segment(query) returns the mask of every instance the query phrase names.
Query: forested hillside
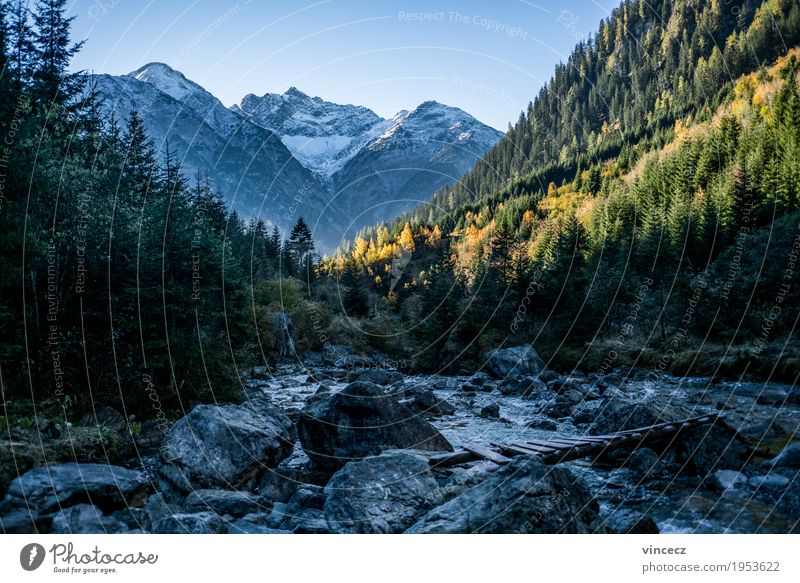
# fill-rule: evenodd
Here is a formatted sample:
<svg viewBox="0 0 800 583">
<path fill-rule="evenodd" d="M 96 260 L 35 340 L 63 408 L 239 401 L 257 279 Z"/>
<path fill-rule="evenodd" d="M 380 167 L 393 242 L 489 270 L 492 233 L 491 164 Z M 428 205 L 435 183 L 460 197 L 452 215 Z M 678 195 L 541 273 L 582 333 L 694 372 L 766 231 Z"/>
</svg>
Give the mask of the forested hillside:
<svg viewBox="0 0 800 583">
<path fill-rule="evenodd" d="M 796 44 L 800 39 L 800 8 L 793 2 L 770 1 L 730 5 L 720 2 L 625 2 L 602 24 L 596 37 L 579 45 L 500 144 L 457 187 L 445 189 L 400 222 L 371 229 L 326 265 L 333 275 L 359 273 L 371 294 L 371 315 L 383 328 L 408 330 L 395 349 L 405 348 L 414 367 L 451 370 L 479 362 L 486 350 L 503 343 L 531 342 L 558 366 L 602 371 L 631 365 L 675 373 L 794 376 L 799 352 L 792 336 L 798 311 L 796 275 L 800 213 L 800 100 Z M 357 300 L 348 308 L 357 314 L 366 310 Z"/>
</svg>

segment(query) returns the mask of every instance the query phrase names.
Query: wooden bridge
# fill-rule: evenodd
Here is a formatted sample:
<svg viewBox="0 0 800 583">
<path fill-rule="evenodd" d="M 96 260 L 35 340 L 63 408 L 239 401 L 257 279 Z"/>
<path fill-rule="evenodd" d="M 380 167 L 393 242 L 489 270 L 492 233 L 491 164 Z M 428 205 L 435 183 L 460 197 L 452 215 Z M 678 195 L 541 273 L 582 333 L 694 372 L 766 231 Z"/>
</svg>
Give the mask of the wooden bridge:
<svg viewBox="0 0 800 583">
<path fill-rule="evenodd" d="M 430 465 L 437 467 L 445 467 L 459 465 L 481 460 L 486 460 L 501 465 L 510 462 L 512 457 L 520 455 L 537 457 L 547 464 L 553 464 L 590 456 L 595 456 L 622 448 L 635 449 L 650 443 L 674 439 L 680 432 L 700 426 L 712 424 L 722 420 L 722 414 L 713 413 L 675 422 L 667 422 L 640 428 L 603 435 L 591 436 L 561 436 L 545 440 L 533 440 L 514 442 L 508 445 L 491 443 L 489 447 L 475 444 L 464 444 L 461 449 L 454 452 L 432 456 L 429 461 Z"/>
</svg>

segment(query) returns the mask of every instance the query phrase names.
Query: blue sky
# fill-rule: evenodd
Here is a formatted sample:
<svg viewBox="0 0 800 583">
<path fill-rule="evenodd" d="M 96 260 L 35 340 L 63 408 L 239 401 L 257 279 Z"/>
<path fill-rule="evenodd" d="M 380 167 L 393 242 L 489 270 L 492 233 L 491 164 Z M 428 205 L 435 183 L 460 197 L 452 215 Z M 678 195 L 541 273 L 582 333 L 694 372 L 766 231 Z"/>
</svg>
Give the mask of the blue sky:
<svg viewBox="0 0 800 583">
<path fill-rule="evenodd" d="M 74 63 L 75 68 L 113 74 L 127 73 L 151 61 L 166 62 L 209 90 L 229 106 L 249 93 L 280 92 L 294 85 L 305 92 L 335 102 L 365 105 L 385 117 L 430 99 L 462 108 L 493 127 L 504 131 L 550 77 L 555 64 L 566 59 L 573 46 L 596 29 L 599 22 L 618 4 L 617 0 L 563 0 L 559 2 L 510 0 L 482 1 L 390 1 L 320 0 L 284 1 L 234 0 L 143 1 L 123 0 L 73 0 L 69 12 L 77 17 L 73 31 L 75 40 L 88 39 Z"/>
</svg>

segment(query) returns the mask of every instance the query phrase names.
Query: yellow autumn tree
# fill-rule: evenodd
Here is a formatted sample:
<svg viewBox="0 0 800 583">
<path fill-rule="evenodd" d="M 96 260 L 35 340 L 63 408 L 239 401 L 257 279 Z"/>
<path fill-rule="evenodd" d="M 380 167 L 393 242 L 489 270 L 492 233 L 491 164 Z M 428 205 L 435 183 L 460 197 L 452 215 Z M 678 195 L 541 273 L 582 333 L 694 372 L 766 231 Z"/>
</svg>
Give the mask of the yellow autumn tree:
<svg viewBox="0 0 800 583">
<path fill-rule="evenodd" d="M 410 227 L 409 223 L 406 223 L 402 232 L 401 233 L 398 241 L 402 249 L 408 252 L 414 252 L 415 246 L 414 237 Z"/>
</svg>

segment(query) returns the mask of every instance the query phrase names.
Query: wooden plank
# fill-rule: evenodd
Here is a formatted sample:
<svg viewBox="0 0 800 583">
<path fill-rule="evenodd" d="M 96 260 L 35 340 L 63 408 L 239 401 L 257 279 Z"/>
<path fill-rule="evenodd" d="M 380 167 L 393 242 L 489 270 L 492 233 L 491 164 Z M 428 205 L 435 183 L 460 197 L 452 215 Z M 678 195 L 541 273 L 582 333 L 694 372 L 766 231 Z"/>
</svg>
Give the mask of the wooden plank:
<svg viewBox="0 0 800 583">
<path fill-rule="evenodd" d="M 501 445 L 497 444 L 505 453 L 509 453 L 512 455 L 520 455 L 537 457 L 541 457 L 542 454 L 539 452 L 535 452 L 531 450 L 517 447 L 513 445 Z"/>
<path fill-rule="evenodd" d="M 434 455 L 429 458 L 429 465 L 436 467 L 444 467 L 462 464 L 477 460 L 477 456 L 473 453 L 466 450 L 460 450 L 458 451 Z"/>
<path fill-rule="evenodd" d="M 476 444 L 465 444 L 461 446 L 466 450 L 480 457 L 501 465 L 505 464 L 511 461 L 511 459 L 489 448 Z"/>
<path fill-rule="evenodd" d="M 607 441 L 596 441 L 568 440 L 554 439 L 552 440 L 529 440 L 523 443 L 537 446 L 552 447 L 556 449 L 572 448 L 573 447 L 600 443 L 604 443 Z"/>
<path fill-rule="evenodd" d="M 554 452 L 561 451 L 562 448 L 546 446 L 531 445 L 529 444 L 517 442 L 513 442 L 511 445 L 515 447 L 531 451 L 531 452 L 539 454 L 549 454 Z"/>
</svg>

